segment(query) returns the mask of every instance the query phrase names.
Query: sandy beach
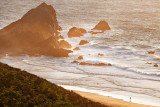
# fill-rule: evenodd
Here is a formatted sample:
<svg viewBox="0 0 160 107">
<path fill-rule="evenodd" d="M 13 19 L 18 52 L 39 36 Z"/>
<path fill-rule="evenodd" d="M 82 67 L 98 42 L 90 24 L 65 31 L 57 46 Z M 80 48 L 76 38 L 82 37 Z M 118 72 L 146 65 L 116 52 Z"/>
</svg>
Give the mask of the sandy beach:
<svg viewBox="0 0 160 107">
<path fill-rule="evenodd" d="M 122 99 L 117 99 L 106 96 L 102 96 L 97 94 L 84 92 L 79 91 L 75 91 L 74 89 L 74 92 L 80 95 L 81 95 L 81 96 L 96 102 L 99 102 L 108 106 L 119 107 L 154 107 L 156 106 L 152 106 L 140 104 L 133 103 L 121 100 Z"/>
</svg>

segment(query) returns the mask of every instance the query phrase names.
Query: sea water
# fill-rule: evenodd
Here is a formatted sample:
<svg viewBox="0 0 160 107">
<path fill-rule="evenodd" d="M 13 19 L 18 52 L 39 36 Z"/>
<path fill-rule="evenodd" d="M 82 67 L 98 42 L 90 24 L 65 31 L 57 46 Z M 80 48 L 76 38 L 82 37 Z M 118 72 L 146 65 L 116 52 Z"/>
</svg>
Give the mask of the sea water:
<svg viewBox="0 0 160 107">
<path fill-rule="evenodd" d="M 63 29 L 61 35 L 71 44 L 73 48 L 80 47 L 80 50 L 68 55 L 71 57 L 64 58 L 46 57 L 47 56 L 35 57 L 24 56 L 12 57 L 7 56 L 1 59 L 0 60 L 2 62 L 29 72 L 46 79 L 67 89 L 96 93 L 101 95 L 110 96 L 128 101 L 131 96 L 132 102 L 151 105 L 160 106 L 160 67 L 154 67 L 154 63 L 160 65 L 160 9 L 160 0 L 135 0 L 131 1 L 127 0 L 82 0 L 45 0 L 46 2 L 54 7 L 57 13 L 57 18 L 60 25 Z M 2 28 L 10 23 L 19 19 L 29 10 L 35 7 L 44 1 L 44 0 L 7 0 L 0 0 L 0 28 Z M 88 31 L 96 25 L 101 20 L 106 20 L 109 24 L 111 28 L 111 31 L 106 31 L 102 34 L 92 35 L 88 33 L 79 38 L 68 38 L 67 33 L 69 29 L 75 26 L 84 28 Z M 96 66 L 78 65 L 72 62 L 80 55 L 84 57 L 83 61 L 91 63 L 111 63 L 113 66 Z M 82 40 L 89 40 L 88 44 L 81 46 L 77 45 Z M 155 51 L 155 54 L 148 54 L 148 51 Z M 104 54 L 104 56 L 98 56 L 98 53 Z M 151 63 L 153 64 L 147 64 L 147 62 Z"/>
</svg>

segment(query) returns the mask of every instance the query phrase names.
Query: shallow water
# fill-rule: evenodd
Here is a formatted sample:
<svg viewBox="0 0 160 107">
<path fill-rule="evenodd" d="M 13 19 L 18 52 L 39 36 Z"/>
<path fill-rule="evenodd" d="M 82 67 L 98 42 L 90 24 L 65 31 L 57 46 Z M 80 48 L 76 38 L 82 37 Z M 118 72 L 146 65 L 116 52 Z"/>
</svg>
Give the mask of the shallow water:
<svg viewBox="0 0 160 107">
<path fill-rule="evenodd" d="M 95 93 L 112 96 L 112 97 L 121 98 L 128 101 L 131 95 L 133 102 L 158 106 L 160 106 L 160 67 L 153 67 L 154 64 L 160 65 L 160 24 L 160 0 L 136 0 L 132 1 L 126 0 L 93 0 L 82 0 L 78 1 L 74 0 L 46 0 L 47 3 L 53 5 L 53 6 L 57 12 L 57 16 L 59 23 L 62 27 L 64 29 L 61 33 L 68 42 L 72 44 L 73 48 L 77 46 L 80 40 L 84 39 L 89 41 L 89 44 L 80 47 L 81 50 L 74 52 L 72 55 L 71 53 L 69 58 L 62 58 L 44 57 L 46 56 L 38 57 L 31 57 L 27 56 L 19 57 L 9 57 L 7 56 L 0 60 L 0 61 L 8 64 L 14 67 L 17 67 L 44 78 L 52 82 L 62 86 L 68 89 L 75 89 L 83 91 L 87 90 Z M 40 4 L 44 0 L 11 0 L 0 0 L 0 29 L 12 22 L 15 21 L 21 17 L 30 9 Z M 68 39 L 67 35 L 68 29 L 74 26 L 82 27 L 88 30 L 92 28 L 102 19 L 106 20 L 111 27 L 112 31 L 107 31 L 102 34 L 93 35 L 87 34 L 84 37 Z M 86 66 L 78 65 L 71 63 L 74 60 L 80 55 L 84 55 L 84 61 L 89 62 L 95 63 L 99 62 L 110 63 L 113 65 L 110 67 L 104 67 Z M 148 54 L 147 51 L 155 51 L 155 54 Z M 104 56 L 97 56 L 98 52 L 104 54 Z M 145 64 L 150 61 L 152 64 Z"/>
</svg>

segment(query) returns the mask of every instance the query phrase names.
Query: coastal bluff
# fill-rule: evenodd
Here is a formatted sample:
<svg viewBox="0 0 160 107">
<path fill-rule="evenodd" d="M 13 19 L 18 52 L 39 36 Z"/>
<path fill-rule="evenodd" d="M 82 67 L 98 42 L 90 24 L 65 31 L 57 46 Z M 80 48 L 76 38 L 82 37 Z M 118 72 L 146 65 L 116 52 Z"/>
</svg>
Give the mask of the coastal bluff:
<svg viewBox="0 0 160 107">
<path fill-rule="evenodd" d="M 12 23 L 1 30 L 0 31 L 0 54 L 17 55 L 24 55 L 26 54 L 36 56 L 42 56 L 40 55 L 59 57 L 68 57 L 68 54 L 72 52 L 71 50 L 67 50 L 68 48 L 72 48 L 71 47 L 67 42 L 63 40 L 64 41 L 59 42 L 59 33 L 62 29 L 59 25 L 57 21 L 56 15 L 56 11 L 54 9 L 51 5 L 47 5 L 46 3 L 43 3 L 36 7 L 37 8 L 32 9 L 26 13 L 23 17 L 15 22 Z M 69 46 L 64 48 L 63 42 Z"/>
</svg>

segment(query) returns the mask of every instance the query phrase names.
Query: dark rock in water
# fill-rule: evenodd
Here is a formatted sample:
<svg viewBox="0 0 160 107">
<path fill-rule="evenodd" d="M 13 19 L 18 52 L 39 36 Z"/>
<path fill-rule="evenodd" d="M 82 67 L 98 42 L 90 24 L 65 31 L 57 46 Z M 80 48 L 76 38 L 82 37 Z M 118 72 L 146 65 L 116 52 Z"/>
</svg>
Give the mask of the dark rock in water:
<svg viewBox="0 0 160 107">
<path fill-rule="evenodd" d="M 104 32 L 104 31 L 108 30 L 112 30 L 111 29 L 107 22 L 103 20 L 99 22 L 92 30 L 101 30 L 102 32 L 97 32 L 100 33 Z M 93 33 L 94 35 L 94 32 L 90 32 Z"/>
<path fill-rule="evenodd" d="M 3 54 L 10 53 L 15 53 L 36 54 L 51 56 L 68 56 L 69 51 L 61 48 L 58 41 L 59 37 L 58 36 L 60 30 L 62 30 L 62 29 L 58 24 L 56 16 L 56 13 L 54 9 L 51 5 L 47 5 L 46 3 L 42 3 L 42 4 L 35 8 L 27 12 L 22 18 L 17 21 L 12 23 L 6 27 L 1 30 L 0 31 L 0 53 L 5 53 Z M 36 50 L 39 49 L 38 51 Z"/>
<path fill-rule="evenodd" d="M 84 36 L 82 35 L 88 32 L 85 30 L 86 29 L 74 27 L 70 29 L 68 33 L 68 37 L 70 38 L 75 37 L 79 37 Z"/>
</svg>

